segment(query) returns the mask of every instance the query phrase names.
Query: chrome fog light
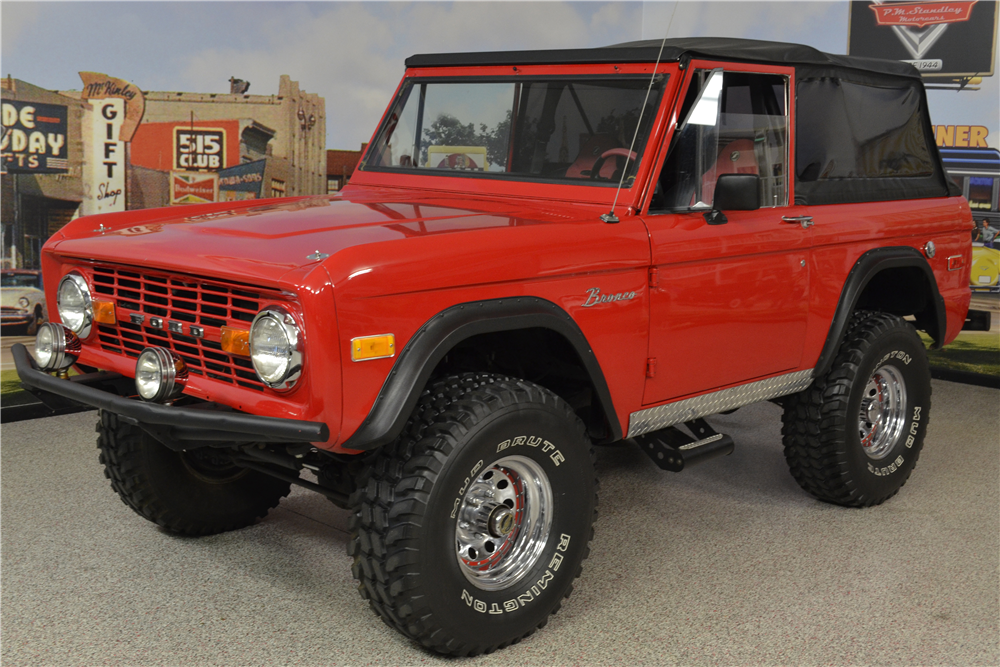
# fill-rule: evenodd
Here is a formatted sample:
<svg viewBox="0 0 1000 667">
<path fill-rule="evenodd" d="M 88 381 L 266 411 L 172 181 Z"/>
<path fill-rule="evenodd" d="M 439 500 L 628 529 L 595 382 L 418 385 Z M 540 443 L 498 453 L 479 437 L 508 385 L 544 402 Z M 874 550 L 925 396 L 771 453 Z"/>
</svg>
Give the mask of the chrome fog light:
<svg viewBox="0 0 1000 667">
<path fill-rule="evenodd" d="M 40 325 L 36 335 L 35 348 L 35 360 L 41 370 L 46 371 L 62 370 L 72 365 L 78 357 L 82 346 L 79 339 L 74 333 L 58 323 L 45 323 Z"/>
<path fill-rule="evenodd" d="M 259 378 L 268 386 L 274 389 L 288 389 L 293 386 L 301 374 L 303 359 L 301 348 L 301 332 L 292 315 L 283 309 L 276 307 L 269 307 L 258 313 L 254 319 L 250 330 L 249 343 L 252 364 Z"/>
<path fill-rule="evenodd" d="M 175 356 L 169 351 L 160 347 L 148 347 L 140 355 L 136 363 L 135 378 L 137 392 L 142 399 L 152 402 L 162 402 L 176 397 L 182 392 L 187 375 L 187 368 L 183 361 Z"/>
<path fill-rule="evenodd" d="M 94 315 L 90 291 L 85 279 L 78 273 L 73 272 L 63 277 L 59 284 L 57 292 L 57 310 L 62 323 L 81 338 L 87 338 L 90 333 Z"/>
</svg>

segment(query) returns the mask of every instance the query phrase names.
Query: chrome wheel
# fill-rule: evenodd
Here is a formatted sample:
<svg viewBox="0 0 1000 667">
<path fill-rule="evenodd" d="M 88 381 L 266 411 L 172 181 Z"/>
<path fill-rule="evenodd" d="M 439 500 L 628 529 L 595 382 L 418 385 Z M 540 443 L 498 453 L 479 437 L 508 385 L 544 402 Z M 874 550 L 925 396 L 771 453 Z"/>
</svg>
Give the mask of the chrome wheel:
<svg viewBox="0 0 1000 667">
<path fill-rule="evenodd" d="M 546 545 L 552 521 L 553 495 L 548 477 L 539 465 L 532 460 L 521 456 L 510 456 L 499 460 L 486 469 L 468 486 L 457 512 L 456 533 L 456 555 L 463 573 L 470 582 L 483 590 L 500 590 L 516 583 L 532 569 Z"/>
<path fill-rule="evenodd" d="M 861 444 L 868 457 L 874 460 L 879 460 L 887 456 L 904 428 L 906 417 L 906 387 L 900 371 L 892 365 L 885 365 L 876 370 L 867 382 L 861 402 L 858 427 Z"/>
</svg>

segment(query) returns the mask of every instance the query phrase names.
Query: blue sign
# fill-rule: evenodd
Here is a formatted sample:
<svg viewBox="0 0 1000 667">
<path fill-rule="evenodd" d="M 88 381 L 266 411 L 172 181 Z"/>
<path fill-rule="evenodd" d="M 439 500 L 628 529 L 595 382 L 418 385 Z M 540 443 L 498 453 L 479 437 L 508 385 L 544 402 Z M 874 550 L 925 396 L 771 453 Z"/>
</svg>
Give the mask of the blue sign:
<svg viewBox="0 0 1000 667">
<path fill-rule="evenodd" d="M 219 171 L 219 192 L 235 192 L 252 193 L 255 199 L 260 197 L 265 172 L 266 160 L 259 160 L 227 168 Z"/>
<path fill-rule="evenodd" d="M 6 100 L 2 103 L 2 117 L 3 133 L 0 142 L 0 158 L 3 173 L 68 173 L 67 124 L 67 106 Z"/>
</svg>

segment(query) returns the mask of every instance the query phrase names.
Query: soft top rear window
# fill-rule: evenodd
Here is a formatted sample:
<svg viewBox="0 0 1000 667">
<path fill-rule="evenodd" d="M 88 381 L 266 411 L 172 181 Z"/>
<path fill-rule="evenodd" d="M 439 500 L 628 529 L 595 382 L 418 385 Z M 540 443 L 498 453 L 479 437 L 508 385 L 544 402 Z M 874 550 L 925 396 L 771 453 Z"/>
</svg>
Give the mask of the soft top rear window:
<svg viewBox="0 0 1000 667">
<path fill-rule="evenodd" d="M 947 196 L 949 192 L 935 147 L 925 100 L 919 81 L 881 77 L 853 72 L 828 72 L 805 74 L 801 72 L 796 84 L 796 200 L 801 204 L 829 204 Z"/>
<path fill-rule="evenodd" d="M 537 180 L 571 181 L 576 184 L 617 185 L 625 172 L 625 187 L 629 187 L 644 150 L 667 77 L 657 74 L 650 89 L 650 78 L 618 76 L 613 78 L 591 77 L 532 77 L 476 79 L 410 79 L 405 82 L 361 169 L 365 170 Z"/>
</svg>

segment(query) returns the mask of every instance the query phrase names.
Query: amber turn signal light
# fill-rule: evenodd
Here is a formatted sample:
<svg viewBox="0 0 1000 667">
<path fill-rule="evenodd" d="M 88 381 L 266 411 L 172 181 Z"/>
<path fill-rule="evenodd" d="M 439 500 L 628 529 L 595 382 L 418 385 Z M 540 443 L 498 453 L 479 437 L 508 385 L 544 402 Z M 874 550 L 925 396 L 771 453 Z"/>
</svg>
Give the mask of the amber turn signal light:
<svg viewBox="0 0 1000 667">
<path fill-rule="evenodd" d="M 395 341 L 393 333 L 381 335 L 355 338 L 351 340 L 351 357 L 353 361 L 358 361 L 391 357 L 395 355 Z"/>
<path fill-rule="evenodd" d="M 224 326 L 221 329 L 221 339 L 220 343 L 223 350 L 230 354 L 242 356 L 250 356 L 249 339 L 249 330 L 241 330 Z"/>
<path fill-rule="evenodd" d="M 98 301 L 94 300 L 92 304 L 94 312 L 94 320 L 99 323 L 113 325 L 117 323 L 115 304 L 111 302 Z"/>
</svg>

